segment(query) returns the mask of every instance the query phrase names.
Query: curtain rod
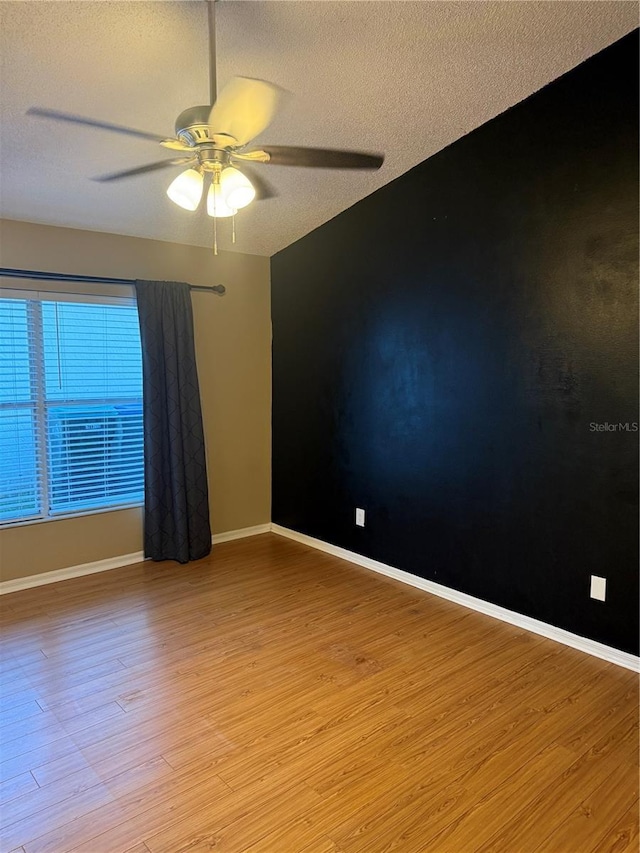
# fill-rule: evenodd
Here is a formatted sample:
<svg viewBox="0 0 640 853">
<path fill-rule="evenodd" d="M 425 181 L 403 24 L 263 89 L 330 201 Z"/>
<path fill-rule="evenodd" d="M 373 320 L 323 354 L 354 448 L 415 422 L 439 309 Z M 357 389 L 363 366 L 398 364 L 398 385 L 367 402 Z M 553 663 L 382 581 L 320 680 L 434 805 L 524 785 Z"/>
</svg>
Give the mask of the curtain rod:
<svg viewBox="0 0 640 853">
<path fill-rule="evenodd" d="M 135 280 L 129 279 L 82 275 L 78 275 L 6 268 L 0 268 L 0 277 L 7 277 L 66 282 L 135 286 Z M 226 289 L 224 285 L 205 286 L 189 285 L 190 291 L 206 291 L 224 295 Z"/>
</svg>

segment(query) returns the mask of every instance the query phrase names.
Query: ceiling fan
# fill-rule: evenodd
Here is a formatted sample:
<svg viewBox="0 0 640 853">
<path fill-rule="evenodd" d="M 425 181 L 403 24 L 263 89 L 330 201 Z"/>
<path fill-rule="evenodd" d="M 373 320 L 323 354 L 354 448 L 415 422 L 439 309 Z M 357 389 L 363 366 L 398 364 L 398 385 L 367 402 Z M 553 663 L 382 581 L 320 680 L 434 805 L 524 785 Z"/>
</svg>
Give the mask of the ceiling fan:
<svg viewBox="0 0 640 853">
<path fill-rule="evenodd" d="M 215 44 L 215 0 L 206 0 L 208 9 L 210 104 L 191 107 L 181 112 L 175 123 L 175 137 L 169 137 L 46 108 L 32 107 L 26 113 L 31 116 L 82 125 L 153 141 L 172 151 L 179 152 L 181 156 L 95 177 L 96 181 L 111 182 L 179 165 L 188 166 L 168 187 L 167 194 L 171 200 L 186 210 L 193 211 L 198 208 L 204 195 L 205 181 L 209 184 L 207 194 L 207 213 L 214 218 L 214 251 L 217 252 L 216 219 L 235 216 L 236 212 L 251 203 L 254 198 L 263 199 L 278 195 L 272 186 L 250 167 L 255 164 L 342 169 L 379 169 L 385 159 L 382 154 L 343 150 L 273 145 L 262 145 L 254 149 L 248 144 L 272 122 L 283 92 L 279 87 L 265 81 L 246 77 L 234 77 L 217 96 Z"/>
</svg>

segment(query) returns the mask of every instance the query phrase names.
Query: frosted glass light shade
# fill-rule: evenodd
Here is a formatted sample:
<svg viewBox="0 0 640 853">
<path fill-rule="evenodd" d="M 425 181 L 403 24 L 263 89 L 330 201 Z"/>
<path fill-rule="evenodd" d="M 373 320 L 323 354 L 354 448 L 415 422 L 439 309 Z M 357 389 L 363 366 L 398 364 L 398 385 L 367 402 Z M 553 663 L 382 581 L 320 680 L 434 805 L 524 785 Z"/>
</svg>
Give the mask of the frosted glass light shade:
<svg viewBox="0 0 640 853">
<path fill-rule="evenodd" d="M 186 210 L 195 211 L 199 204 L 203 193 L 203 175 L 195 169 L 188 169 L 179 175 L 170 185 L 167 190 L 168 197 L 175 203 Z"/>
<path fill-rule="evenodd" d="M 237 209 L 229 207 L 225 200 L 221 185 L 212 183 L 207 194 L 207 212 L 209 216 L 217 218 L 229 217 L 235 215 Z"/>
<path fill-rule="evenodd" d="M 245 208 L 255 197 L 255 189 L 247 177 L 240 171 L 232 167 L 226 167 L 221 174 L 220 183 L 223 197 L 228 207 L 236 209 Z"/>
</svg>

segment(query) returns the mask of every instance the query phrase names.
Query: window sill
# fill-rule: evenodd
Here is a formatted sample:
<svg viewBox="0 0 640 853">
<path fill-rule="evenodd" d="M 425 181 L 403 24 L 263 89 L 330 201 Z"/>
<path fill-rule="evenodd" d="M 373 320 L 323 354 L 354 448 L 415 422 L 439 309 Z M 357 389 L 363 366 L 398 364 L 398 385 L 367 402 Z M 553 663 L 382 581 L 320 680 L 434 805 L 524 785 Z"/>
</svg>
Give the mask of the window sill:
<svg viewBox="0 0 640 853">
<path fill-rule="evenodd" d="M 18 521 L 0 523 L 0 530 L 10 529 L 44 523 L 48 523 L 70 519 L 120 511 L 143 507 L 144 502 L 100 508 L 81 512 L 62 514 L 48 517 L 27 519 Z"/>
</svg>

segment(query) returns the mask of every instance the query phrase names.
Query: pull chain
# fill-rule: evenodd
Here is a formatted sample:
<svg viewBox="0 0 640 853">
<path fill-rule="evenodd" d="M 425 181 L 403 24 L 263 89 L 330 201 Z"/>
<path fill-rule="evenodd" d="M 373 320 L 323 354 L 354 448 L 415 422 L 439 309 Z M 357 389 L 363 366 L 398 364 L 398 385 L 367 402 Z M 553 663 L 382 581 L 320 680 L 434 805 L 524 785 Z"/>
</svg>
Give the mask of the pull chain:
<svg viewBox="0 0 640 853">
<path fill-rule="evenodd" d="M 232 244 L 236 244 L 236 239 L 235 218 L 235 212 L 232 216 Z"/>
</svg>

